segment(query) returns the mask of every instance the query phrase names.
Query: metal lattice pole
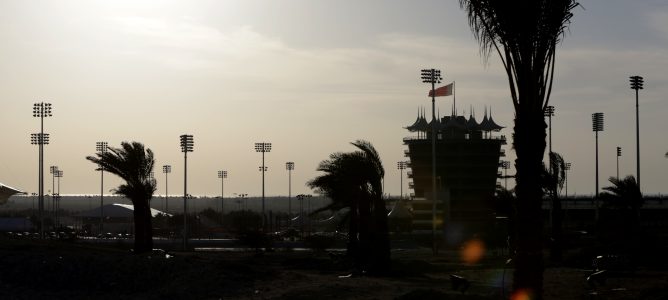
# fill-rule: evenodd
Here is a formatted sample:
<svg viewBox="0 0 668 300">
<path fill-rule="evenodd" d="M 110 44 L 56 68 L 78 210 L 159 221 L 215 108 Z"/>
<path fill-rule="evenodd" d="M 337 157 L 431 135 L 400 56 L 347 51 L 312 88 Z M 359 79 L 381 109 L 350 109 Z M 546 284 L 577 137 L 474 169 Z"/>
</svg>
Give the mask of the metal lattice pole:
<svg viewBox="0 0 668 300">
<path fill-rule="evenodd" d="M 99 226 L 100 234 L 104 234 L 103 230 L 104 224 L 104 192 L 103 188 L 104 184 L 104 168 L 101 164 L 100 167 L 101 176 L 100 195 L 100 224 Z M 96 142 L 96 151 L 97 151 L 102 155 L 107 152 L 108 148 L 108 143 L 106 142 Z"/>
<path fill-rule="evenodd" d="M 165 195 L 164 212 L 168 214 L 168 174 L 171 173 L 171 165 L 163 165 L 163 172 L 165 175 Z"/>
<path fill-rule="evenodd" d="M 49 143 L 49 134 L 44 134 L 44 117 L 52 117 L 52 105 L 49 103 L 42 102 L 38 103 L 34 103 L 33 110 L 33 117 L 40 117 L 40 133 L 36 134 L 31 134 L 31 144 L 38 145 L 39 151 L 39 169 L 38 176 L 39 198 L 38 202 L 39 216 L 39 222 L 40 238 L 44 238 L 44 174 L 43 170 L 44 148 L 42 146 Z"/>
<path fill-rule="evenodd" d="M 271 143 L 263 142 L 255 143 L 255 148 L 256 152 L 262 152 L 262 166 L 259 168 L 262 173 L 262 226 L 263 232 L 266 231 L 266 225 L 265 202 L 265 172 L 267 171 L 267 167 L 265 165 L 265 153 L 270 152 L 271 150 Z"/>
<path fill-rule="evenodd" d="M 221 180 L 221 225 L 222 223 L 222 222 L 224 214 L 224 179 L 227 178 L 228 174 L 228 172 L 224 170 L 220 170 L 219 172 L 218 170 L 218 178 L 222 179 Z"/>
<path fill-rule="evenodd" d="M 187 152 L 193 152 L 194 141 L 193 140 L 193 135 L 184 134 L 180 136 L 180 140 L 181 150 L 184 154 L 184 185 L 183 208 L 183 243 L 183 250 L 186 251 L 187 247 L 187 200 L 188 196 L 187 191 Z"/>
<path fill-rule="evenodd" d="M 431 84 L 432 96 L 432 126 L 431 130 L 432 138 L 432 251 L 435 256 L 437 253 L 437 246 L 436 223 L 437 220 L 436 215 L 437 191 L 436 184 L 436 136 L 437 134 L 435 108 L 435 84 L 440 83 L 442 79 L 440 75 L 440 70 L 432 69 L 422 69 L 421 74 L 422 82 Z"/>
<path fill-rule="evenodd" d="M 289 177 L 288 188 L 288 199 L 289 203 L 288 212 L 288 217 L 290 220 L 291 223 L 292 210 L 291 207 L 291 173 L 293 169 L 294 171 L 294 162 L 286 162 L 286 169 L 288 172 Z"/>
<path fill-rule="evenodd" d="M 594 197 L 595 199 L 595 219 L 598 223 L 599 217 L 599 170 L 598 147 L 598 132 L 603 131 L 604 125 L 604 114 L 600 112 L 592 114 L 593 130 L 595 133 L 596 169 L 596 173 L 595 184 L 596 188 Z"/>
<path fill-rule="evenodd" d="M 631 89 L 635 90 L 635 95 L 636 117 L 636 152 L 637 164 L 636 177 L 639 190 L 640 190 L 640 159 L 639 136 L 639 113 L 638 94 L 638 90 L 643 89 L 644 81 L 643 76 L 639 76 L 631 76 L 630 79 Z"/>
</svg>

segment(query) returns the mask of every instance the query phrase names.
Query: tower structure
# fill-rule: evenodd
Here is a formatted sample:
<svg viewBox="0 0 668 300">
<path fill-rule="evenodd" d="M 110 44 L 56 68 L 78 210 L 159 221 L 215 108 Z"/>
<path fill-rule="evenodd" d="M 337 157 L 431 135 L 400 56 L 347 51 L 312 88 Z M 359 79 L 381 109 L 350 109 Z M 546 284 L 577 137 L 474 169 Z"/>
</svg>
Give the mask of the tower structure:
<svg viewBox="0 0 668 300">
<path fill-rule="evenodd" d="M 408 146 L 405 155 L 410 158 L 409 186 L 414 192 L 412 193 L 413 219 L 412 229 L 414 234 L 429 234 L 434 223 L 442 234 L 441 238 L 449 244 L 457 244 L 459 238 L 464 238 L 483 231 L 494 219 L 494 212 L 489 200 L 493 197 L 497 183 L 500 161 L 505 154 L 501 147 L 507 143 L 504 135 L 494 135 L 504 128 L 494 121 L 491 114 L 486 111 L 481 122 L 477 122 L 472 109 L 468 118 L 459 115 L 453 110 L 453 114 L 431 121 L 437 124 L 429 123 L 420 112 L 412 125 L 404 127 L 414 135 L 404 138 L 404 144 Z M 432 179 L 431 156 L 432 136 L 436 142 L 436 192 L 432 192 L 431 183 Z M 435 202 L 437 209 L 435 222 L 431 222 L 431 205 Z M 449 225 L 447 229 L 441 225 L 445 222 Z M 445 220 L 446 216 L 450 216 L 450 220 Z"/>
</svg>

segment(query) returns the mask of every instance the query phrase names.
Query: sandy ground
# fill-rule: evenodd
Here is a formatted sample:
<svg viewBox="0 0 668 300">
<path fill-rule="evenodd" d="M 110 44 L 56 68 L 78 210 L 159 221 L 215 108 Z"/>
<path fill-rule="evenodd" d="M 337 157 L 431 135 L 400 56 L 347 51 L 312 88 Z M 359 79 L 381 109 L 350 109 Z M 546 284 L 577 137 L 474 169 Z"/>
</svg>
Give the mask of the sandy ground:
<svg viewBox="0 0 668 300">
<path fill-rule="evenodd" d="M 168 256 L 158 251 L 150 255 L 134 255 L 122 247 L 87 245 L 74 243 L 0 240 L 0 299 L 319 299 L 506 299 L 512 280 L 512 269 L 504 270 L 504 258 L 486 256 L 475 264 L 463 264 L 458 253 L 453 251 L 433 256 L 429 249 L 413 249 L 393 252 L 392 273 L 382 277 L 348 276 L 350 267 L 342 258 L 324 252 L 318 253 L 302 251 L 246 252 L 173 252 Z M 590 270 L 562 267 L 548 267 L 545 272 L 545 299 L 668 299 L 668 272 L 659 270 L 638 269 L 633 272 L 614 273 L 603 285 L 590 286 L 585 280 Z M 454 290 L 450 280 L 451 273 L 462 276 L 471 283 L 465 292 Z"/>
</svg>

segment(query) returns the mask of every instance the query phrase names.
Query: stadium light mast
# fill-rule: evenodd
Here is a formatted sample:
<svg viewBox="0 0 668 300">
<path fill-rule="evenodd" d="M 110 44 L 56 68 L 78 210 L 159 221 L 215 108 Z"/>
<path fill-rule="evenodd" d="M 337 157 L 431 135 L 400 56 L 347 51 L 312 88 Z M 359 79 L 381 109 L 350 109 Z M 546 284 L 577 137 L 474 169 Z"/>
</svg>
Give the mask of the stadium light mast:
<svg viewBox="0 0 668 300">
<path fill-rule="evenodd" d="M 168 211 L 168 174 L 171 173 L 171 165 L 163 165 L 162 169 L 164 174 L 165 174 L 165 195 L 164 212 L 167 213 Z"/>
<path fill-rule="evenodd" d="M 99 168 L 101 176 L 100 195 L 100 223 L 99 227 L 100 231 L 100 234 L 103 234 L 104 218 L 104 201 L 103 203 L 104 195 L 104 190 L 103 186 L 104 180 L 104 167 L 100 164 Z M 100 155 L 104 155 L 108 150 L 108 143 L 106 142 L 96 142 L 96 150 Z"/>
<path fill-rule="evenodd" d="M 290 220 L 291 223 L 292 210 L 291 209 L 291 173 L 294 169 L 294 162 L 286 162 L 286 169 L 288 172 L 289 177 L 288 188 L 288 196 L 289 204 L 288 213 L 288 217 Z"/>
<path fill-rule="evenodd" d="M 183 250 L 185 251 L 187 248 L 187 200 L 188 196 L 187 191 L 187 152 L 193 152 L 194 143 L 193 139 L 193 135 L 184 134 L 180 136 L 180 142 L 181 150 L 184 154 L 184 185 L 183 208 L 184 217 L 183 222 L 184 222 L 183 231 Z"/>
<path fill-rule="evenodd" d="M 600 112 L 592 114 L 593 130 L 595 133 L 595 143 L 596 159 L 595 186 L 596 188 L 594 197 L 595 199 L 595 220 L 598 221 L 599 219 L 599 177 L 598 140 L 598 132 L 603 131 L 604 125 L 604 114 Z"/>
<path fill-rule="evenodd" d="M 504 168 L 504 189 L 508 190 L 507 189 L 507 180 L 508 182 L 507 170 L 510 169 L 510 161 L 506 161 L 505 160 L 501 161 L 501 166 L 503 170 Z"/>
<path fill-rule="evenodd" d="M 38 145 L 39 151 L 39 170 L 38 174 L 39 198 L 38 202 L 39 210 L 39 219 L 40 237 L 44 239 L 44 185 L 43 158 L 44 157 L 43 146 L 44 145 L 49 143 L 49 134 L 44 134 L 44 117 L 52 117 L 52 105 L 49 103 L 41 102 L 39 103 L 34 103 L 33 110 L 33 117 L 37 117 L 40 118 L 40 133 L 36 134 L 31 134 L 31 144 L 35 144 Z"/>
<path fill-rule="evenodd" d="M 552 131 L 551 120 L 554 115 L 555 110 L 554 106 L 549 106 L 545 107 L 544 114 L 545 117 L 548 117 L 548 147 L 549 151 L 548 155 L 549 165 L 549 172 L 552 176 L 552 174 L 554 170 L 552 170 L 552 154 L 551 156 L 552 150 Z"/>
<path fill-rule="evenodd" d="M 431 127 L 432 135 L 432 251 L 435 256 L 437 253 L 436 224 L 436 204 L 437 200 L 436 193 L 436 137 L 437 133 L 436 130 L 435 99 L 436 95 L 435 90 L 435 85 L 441 82 L 442 78 L 439 70 L 431 68 L 433 69 L 425 69 L 421 70 L 421 78 L 424 83 L 431 83 L 432 93 L 432 129 Z"/>
<path fill-rule="evenodd" d="M 397 162 L 397 167 L 400 171 L 400 200 L 404 199 L 403 198 L 403 170 L 405 170 L 407 168 L 408 164 L 406 161 L 401 161 Z"/>
<path fill-rule="evenodd" d="M 54 207 L 55 223 L 56 227 L 59 227 L 59 220 L 58 211 L 60 207 L 61 196 L 60 191 L 60 178 L 64 177 L 64 172 L 61 170 L 57 170 L 55 176 L 57 179 L 58 177 L 57 186 L 57 191 L 56 196 L 54 199 Z"/>
<path fill-rule="evenodd" d="M 265 173 L 267 169 L 265 166 L 265 153 L 270 152 L 271 150 L 271 143 L 263 142 L 255 143 L 255 148 L 256 152 L 262 153 L 262 164 L 261 168 L 262 176 L 262 223 L 263 231 L 265 231 L 266 222 L 265 217 L 266 219 L 265 212 Z"/>
<path fill-rule="evenodd" d="M 55 200 L 53 195 L 56 193 L 55 184 L 56 179 L 55 179 L 59 169 L 58 170 L 58 166 L 50 166 L 49 171 L 52 176 L 52 186 L 51 193 L 52 197 L 51 206 L 51 213 L 53 213 Z"/>
<path fill-rule="evenodd" d="M 226 179 L 228 175 L 228 172 L 225 170 L 222 170 L 218 171 L 218 178 L 222 179 L 221 180 L 221 225 L 224 213 L 224 179 Z"/>
<path fill-rule="evenodd" d="M 639 190 L 640 190 L 640 159 L 639 136 L 639 115 L 638 92 L 639 90 L 643 89 L 644 82 L 644 78 L 641 76 L 634 75 L 636 76 L 630 76 L 630 81 L 631 89 L 635 90 L 636 117 L 636 152 L 637 164 L 636 177 Z"/>
<path fill-rule="evenodd" d="M 566 162 L 564 167 L 565 173 L 565 188 L 566 198 L 568 198 L 568 171 L 571 170 L 572 163 L 570 162 Z"/>
<path fill-rule="evenodd" d="M 619 181 L 619 158 L 622 154 L 621 147 L 618 146 L 617 148 L 616 155 L 616 172 L 617 178 Z"/>
</svg>

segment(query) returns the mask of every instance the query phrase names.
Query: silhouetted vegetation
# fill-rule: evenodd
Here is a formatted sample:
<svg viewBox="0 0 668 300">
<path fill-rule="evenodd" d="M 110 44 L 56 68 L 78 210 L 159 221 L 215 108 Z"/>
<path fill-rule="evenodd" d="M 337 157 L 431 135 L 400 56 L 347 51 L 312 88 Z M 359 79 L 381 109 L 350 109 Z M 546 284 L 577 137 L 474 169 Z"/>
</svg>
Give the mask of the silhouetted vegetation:
<svg viewBox="0 0 668 300">
<path fill-rule="evenodd" d="M 562 261 L 563 250 L 562 231 L 562 219 L 563 215 L 561 203 L 559 196 L 559 192 L 563 187 L 565 180 L 565 173 L 566 171 L 565 162 L 562 156 L 555 152 L 550 152 L 548 166 L 544 164 L 543 171 L 543 186 L 545 194 L 547 194 L 551 200 L 552 204 L 551 217 L 552 222 L 551 227 L 550 258 L 553 261 L 558 262 Z"/>
<path fill-rule="evenodd" d="M 605 213 L 599 224 L 600 236 L 602 240 L 605 244 L 628 244 L 621 247 L 628 248 L 637 244 L 640 235 L 639 212 L 644 202 L 640 188 L 634 176 L 630 175 L 622 179 L 615 177 L 610 177 L 609 181 L 613 185 L 602 188 L 604 191 L 600 195 Z"/>
<path fill-rule="evenodd" d="M 360 150 L 343 153 L 339 152 L 331 154 L 329 159 L 321 162 L 317 170 L 325 173 L 308 182 L 309 186 L 328 196 L 332 201 L 329 205 L 319 210 L 339 210 L 347 208 L 349 213 L 347 254 L 354 260 L 355 265 L 360 271 L 381 272 L 388 270 L 390 263 L 390 251 L 387 212 L 383 198 L 382 181 L 384 174 L 384 169 L 378 153 L 368 141 L 358 141 L 351 143 Z"/>
<path fill-rule="evenodd" d="M 543 221 L 541 211 L 541 201 L 543 193 L 540 182 L 542 170 L 541 164 L 546 146 L 546 123 L 544 117 L 544 109 L 548 106 L 554 73 L 556 46 L 560 41 L 573 15 L 571 11 L 580 4 L 573 0 L 542 0 L 513 2 L 480 0 L 460 0 L 460 5 L 468 14 L 469 24 L 475 37 L 479 42 L 482 54 L 487 58 L 493 51 L 499 55 L 506 73 L 510 89 L 510 94 L 515 111 L 515 123 L 513 137 L 513 145 L 517 158 L 515 162 L 517 184 L 515 190 L 518 199 L 517 212 L 517 251 L 514 288 L 530 291 L 538 299 L 542 298 L 543 271 L 542 248 Z"/>
<path fill-rule="evenodd" d="M 152 221 L 152 217 L 150 209 L 150 201 L 156 189 L 156 181 L 150 176 L 155 162 L 153 152 L 149 149 L 145 149 L 144 145 L 138 142 L 122 142 L 120 148 L 109 147 L 107 152 L 100 152 L 96 153 L 96 157 L 92 156 L 88 156 L 85 158 L 101 167 L 106 171 L 121 177 L 125 182 L 112 191 L 117 194 L 122 195 L 130 199 L 133 205 L 134 209 L 135 240 L 134 249 L 136 253 L 140 253 L 151 251 L 153 247 Z"/>
</svg>

